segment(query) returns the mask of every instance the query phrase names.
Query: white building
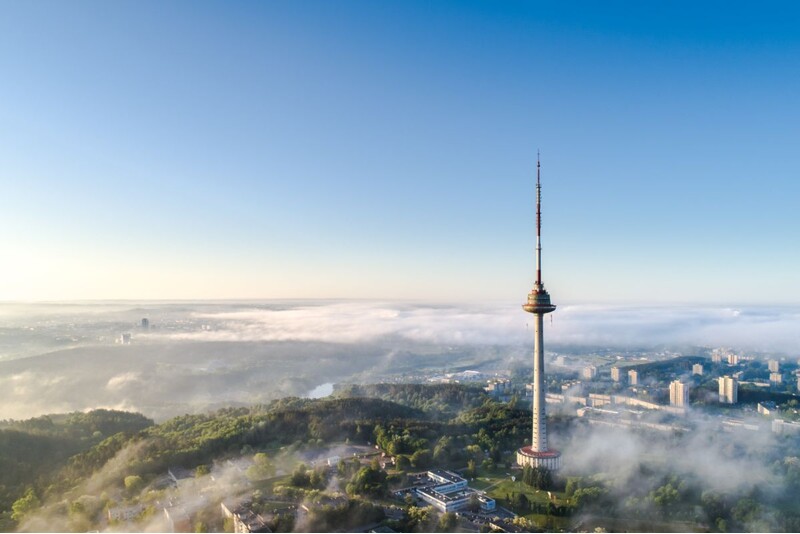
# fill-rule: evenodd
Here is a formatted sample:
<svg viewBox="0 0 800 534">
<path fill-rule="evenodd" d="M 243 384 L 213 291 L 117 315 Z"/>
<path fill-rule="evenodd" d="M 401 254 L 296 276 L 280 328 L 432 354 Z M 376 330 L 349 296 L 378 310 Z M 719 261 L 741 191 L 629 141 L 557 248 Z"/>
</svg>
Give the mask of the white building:
<svg viewBox="0 0 800 534">
<path fill-rule="evenodd" d="M 674 406 L 683 407 L 689 406 L 689 386 L 679 380 L 675 380 L 669 385 L 670 401 L 670 405 Z"/>
<path fill-rule="evenodd" d="M 800 434 L 800 423 L 792 422 L 788 422 L 781 419 L 774 419 L 772 422 L 772 431 L 777 434 L 787 434 L 791 435 L 796 434 Z"/>
<path fill-rule="evenodd" d="M 510 395 L 512 391 L 511 381 L 507 379 L 495 379 L 489 381 L 487 385 L 484 389 L 490 396 L 497 397 L 501 397 L 506 395 Z"/>
<path fill-rule="evenodd" d="M 440 469 L 435 469 L 427 472 L 428 478 L 435 484 L 415 489 L 416 495 L 442 512 L 453 512 L 464 508 L 468 505 L 471 498 L 475 495 L 482 510 L 487 511 L 492 511 L 497 507 L 494 499 L 467 487 L 467 480 L 454 473 Z"/>
<path fill-rule="evenodd" d="M 620 382 L 621 378 L 620 369 L 619 367 L 612 367 L 611 370 L 611 378 L 616 382 Z"/>
<path fill-rule="evenodd" d="M 628 379 L 629 383 L 631 386 L 636 385 L 638 385 L 639 380 L 639 376 L 638 371 L 632 369 L 628 371 Z"/>
<path fill-rule="evenodd" d="M 590 365 L 583 368 L 582 373 L 583 378 L 590 380 L 594 378 L 597 374 L 597 367 L 593 365 Z"/>
<path fill-rule="evenodd" d="M 109 521 L 130 521 L 140 515 L 144 509 L 144 505 L 138 504 L 140 505 L 126 506 L 112 507 L 108 509 L 108 517 Z"/>
<path fill-rule="evenodd" d="M 775 360 L 769 360 L 768 363 L 768 368 L 771 373 L 779 373 L 780 371 L 780 366 L 779 361 Z"/>
<path fill-rule="evenodd" d="M 692 374 L 694 375 L 698 375 L 702 376 L 704 372 L 703 365 L 698 363 L 699 364 L 694 364 L 692 368 Z"/>
<path fill-rule="evenodd" d="M 729 365 L 738 365 L 740 359 L 738 355 L 734 354 L 729 354 L 727 360 Z"/>
<path fill-rule="evenodd" d="M 762 402 L 757 404 L 757 410 L 759 414 L 764 415 L 769 415 L 777 412 L 777 408 L 775 403 L 770 401 Z"/>
<path fill-rule="evenodd" d="M 721 363 L 723 358 L 722 353 L 716 351 L 712 353 L 711 357 L 712 363 Z"/>
<path fill-rule="evenodd" d="M 738 382 L 736 378 L 727 375 L 718 379 L 719 389 L 719 402 L 727 404 L 736 404 L 738 401 Z"/>
<path fill-rule="evenodd" d="M 770 383 L 775 384 L 781 384 L 782 382 L 782 374 L 778 372 L 774 372 L 770 373 Z"/>
</svg>

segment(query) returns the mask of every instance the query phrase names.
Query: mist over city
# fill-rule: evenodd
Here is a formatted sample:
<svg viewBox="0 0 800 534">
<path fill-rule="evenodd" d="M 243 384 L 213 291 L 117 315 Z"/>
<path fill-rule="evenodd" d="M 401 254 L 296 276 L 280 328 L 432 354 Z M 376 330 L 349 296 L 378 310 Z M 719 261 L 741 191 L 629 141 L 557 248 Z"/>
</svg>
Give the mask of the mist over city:
<svg viewBox="0 0 800 534">
<path fill-rule="evenodd" d="M 357 383 L 422 379 L 471 368 L 491 375 L 504 372 L 529 361 L 530 321 L 519 312 L 516 303 L 439 304 L 357 301 L 314 303 L 300 301 L 252 302 L 125 302 L 1 304 L 4 328 L 0 336 L 0 418 L 22 419 L 52 413 L 103 408 L 137 411 L 157 419 L 225 406 L 266 402 L 285 396 L 304 396 L 324 383 Z M 766 356 L 790 358 L 800 344 L 797 309 L 786 307 L 639 307 L 568 305 L 560 308 L 548 328 L 548 351 L 578 356 L 599 352 L 640 351 L 644 354 L 701 353 L 725 344 Z"/>
</svg>

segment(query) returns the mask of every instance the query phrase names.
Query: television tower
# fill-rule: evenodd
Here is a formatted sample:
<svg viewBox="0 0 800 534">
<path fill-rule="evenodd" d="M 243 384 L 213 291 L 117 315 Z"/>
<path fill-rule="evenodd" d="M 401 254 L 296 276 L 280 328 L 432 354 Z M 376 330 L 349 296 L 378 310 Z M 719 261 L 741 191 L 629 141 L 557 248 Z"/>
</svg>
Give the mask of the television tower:
<svg viewBox="0 0 800 534">
<path fill-rule="evenodd" d="M 520 466 L 545 467 L 551 470 L 557 470 L 561 463 L 560 452 L 548 447 L 545 400 L 544 352 L 543 321 L 544 315 L 555 310 L 556 306 L 551 303 L 549 294 L 543 286 L 541 272 L 541 198 L 540 161 L 537 153 L 536 214 L 537 240 L 536 245 L 536 280 L 533 290 L 528 294 L 527 303 L 522 306 L 523 310 L 535 315 L 534 328 L 533 404 L 533 425 L 531 446 L 523 447 L 517 451 L 517 462 Z"/>
</svg>

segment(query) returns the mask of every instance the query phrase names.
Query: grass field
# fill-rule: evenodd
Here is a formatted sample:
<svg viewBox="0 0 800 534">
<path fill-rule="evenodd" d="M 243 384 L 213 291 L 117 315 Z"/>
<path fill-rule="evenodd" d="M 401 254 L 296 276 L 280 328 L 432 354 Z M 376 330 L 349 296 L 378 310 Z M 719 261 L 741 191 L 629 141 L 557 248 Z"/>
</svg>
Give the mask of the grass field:
<svg viewBox="0 0 800 534">
<path fill-rule="evenodd" d="M 491 497 L 495 499 L 498 505 L 514 511 L 532 521 L 540 528 L 547 530 L 563 530 L 569 528 L 571 521 L 571 517 L 561 517 L 532 513 L 528 510 L 517 509 L 508 501 L 507 497 L 517 494 L 524 494 L 529 501 L 544 504 L 551 502 L 558 506 L 567 505 L 568 501 L 562 492 L 551 492 L 553 499 L 548 496 L 548 492 L 533 488 L 520 481 L 521 472 L 517 471 L 512 472 L 506 469 L 502 469 L 492 473 L 483 474 L 470 483 L 471 487 L 484 491 Z M 515 481 L 510 480 L 512 475 L 516 477 Z"/>
</svg>

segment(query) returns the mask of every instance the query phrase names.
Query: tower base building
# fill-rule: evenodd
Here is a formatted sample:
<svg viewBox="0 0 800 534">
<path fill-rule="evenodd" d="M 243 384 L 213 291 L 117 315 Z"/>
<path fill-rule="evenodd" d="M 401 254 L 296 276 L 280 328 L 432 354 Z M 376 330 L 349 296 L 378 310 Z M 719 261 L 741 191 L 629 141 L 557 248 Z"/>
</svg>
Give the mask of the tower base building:
<svg viewBox="0 0 800 534">
<path fill-rule="evenodd" d="M 519 448 L 516 454 L 517 464 L 522 467 L 528 466 L 533 467 L 544 467 L 552 471 L 560 469 L 561 465 L 561 454 L 558 450 L 550 449 L 547 451 L 535 451 L 529 446 Z"/>
</svg>

